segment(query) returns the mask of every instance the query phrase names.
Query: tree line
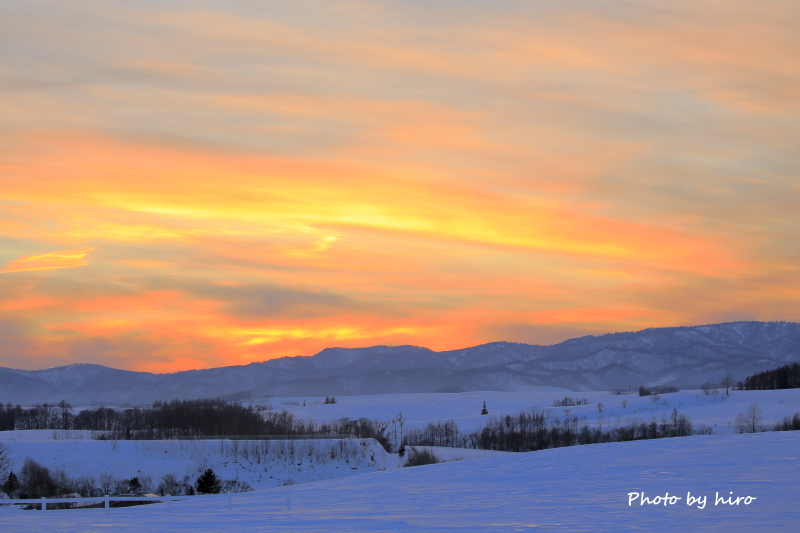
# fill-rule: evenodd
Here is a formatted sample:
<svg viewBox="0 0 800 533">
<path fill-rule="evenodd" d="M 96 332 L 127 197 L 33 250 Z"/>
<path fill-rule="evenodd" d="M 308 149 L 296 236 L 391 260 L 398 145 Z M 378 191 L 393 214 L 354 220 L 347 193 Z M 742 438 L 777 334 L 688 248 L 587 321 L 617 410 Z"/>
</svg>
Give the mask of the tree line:
<svg viewBox="0 0 800 533">
<path fill-rule="evenodd" d="M 411 429 L 406 431 L 405 444 L 420 446 L 450 446 L 477 449 L 523 452 L 577 445 L 686 436 L 711 432 L 705 425 L 695 429 L 690 418 L 674 409 L 670 417 L 662 416 L 662 420 L 645 421 L 634 419 L 625 424 L 607 428 L 589 425 L 588 421 L 580 419 L 577 415 L 555 416 L 548 410 L 536 406 L 515 415 L 493 416 L 475 432 L 461 434 L 455 421 L 430 423 L 423 429 Z"/>
<path fill-rule="evenodd" d="M 739 388 L 746 390 L 770 390 L 800 388 L 800 363 L 794 363 L 785 365 L 775 369 L 754 374 L 745 378 Z"/>
<path fill-rule="evenodd" d="M 42 429 L 70 429 L 73 421 L 73 409 L 67 402 L 63 401 L 56 405 L 44 404 L 25 409 L 18 405 L 14 406 L 10 403 L 4 406 L 0 402 L 0 431 Z"/>
<path fill-rule="evenodd" d="M 151 440 L 236 436 L 280 436 L 300 438 L 347 438 L 376 439 L 390 453 L 393 447 L 386 430 L 399 420 L 387 421 L 343 418 L 323 423 L 304 419 L 285 410 L 258 411 L 255 407 L 215 399 L 210 400 L 174 400 L 167 402 L 155 401 L 152 406 L 117 409 L 102 407 L 86 409 L 74 414 L 71 406 L 63 401 L 56 405 L 45 404 L 22 410 L 21 406 L 0 405 L 0 430 L 41 429 L 88 430 L 97 432 L 96 438 L 108 439 Z M 653 417 L 650 421 L 635 419 L 611 427 L 595 426 L 574 414 L 553 415 L 550 410 L 536 406 L 515 415 L 491 416 L 474 432 L 462 433 L 454 420 L 430 422 L 423 428 L 402 429 L 404 418 L 400 415 L 400 437 L 394 445 L 455 447 L 519 452 L 586 444 L 664 438 L 710 433 L 706 426 L 695 427 L 690 418 L 674 409 L 669 417 L 663 415 L 660 421 Z M 795 416 L 776 425 L 775 430 L 797 429 L 799 418 Z"/>
<path fill-rule="evenodd" d="M 428 423 L 424 429 L 413 428 L 406 431 L 404 444 L 410 446 L 440 446 L 518 452 L 524 452 L 552 448 L 599 443 L 655 439 L 711 434 L 711 428 L 703 424 L 695 426 L 690 418 L 674 408 L 670 416 L 663 415 L 660 421 L 654 417 L 649 420 L 633 419 L 624 424 L 617 424 L 611 427 L 593 426 L 576 415 L 553 416 L 549 410 L 536 406 L 515 415 L 492 416 L 474 432 L 461 433 L 455 421 Z M 754 403 L 746 413 L 739 413 L 734 424 L 738 433 L 765 431 L 800 431 L 800 412 L 769 426 L 761 424 L 761 412 Z"/>
<path fill-rule="evenodd" d="M 386 432 L 389 422 L 364 418 L 356 419 L 345 418 L 323 423 L 303 419 L 285 410 L 279 411 L 274 410 L 260 411 L 253 406 L 217 399 L 157 401 L 149 407 L 137 407 L 116 409 L 103 407 L 85 409 L 75 414 L 71 405 L 64 401 L 54 405 L 44 404 L 25 409 L 19 406 L 0 405 L 0 431 L 17 430 L 85 430 L 98 432 L 98 438 L 125 440 L 164 440 L 186 438 L 236 436 L 337 437 L 374 438 L 389 451 L 390 445 Z"/>
<path fill-rule="evenodd" d="M 150 476 L 136 476 L 129 478 L 116 478 L 106 472 L 102 473 L 98 479 L 90 476 L 69 477 L 62 468 L 50 469 L 27 456 L 18 477 L 12 470 L 0 484 L 0 490 L 11 498 L 30 499 L 62 497 L 96 497 L 105 495 L 140 494 L 155 492 L 159 494 L 184 495 L 237 492 L 246 492 L 253 489 L 248 483 L 237 480 L 223 480 L 217 477 L 213 470 L 208 469 L 192 483 L 188 474 L 181 478 L 171 473 L 164 475 L 159 483 L 154 483 Z M 70 508 L 72 504 L 50 504 L 47 508 Z"/>
<path fill-rule="evenodd" d="M 675 393 L 679 392 L 679 388 L 672 386 L 663 386 L 651 387 L 639 386 L 638 393 L 639 397 L 647 396 L 664 394 Z"/>
</svg>

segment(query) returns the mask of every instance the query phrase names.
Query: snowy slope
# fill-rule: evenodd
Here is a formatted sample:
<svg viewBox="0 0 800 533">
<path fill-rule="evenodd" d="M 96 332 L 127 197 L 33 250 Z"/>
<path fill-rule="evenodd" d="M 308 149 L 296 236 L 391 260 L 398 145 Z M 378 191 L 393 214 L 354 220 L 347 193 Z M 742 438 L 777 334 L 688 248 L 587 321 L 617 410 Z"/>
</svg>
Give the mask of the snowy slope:
<svg viewBox="0 0 800 533">
<path fill-rule="evenodd" d="M 71 478 L 84 477 L 98 478 L 103 473 L 111 474 L 115 479 L 148 478 L 152 483 L 148 490 L 155 490 L 162 477 L 167 474 L 174 474 L 178 480 L 186 478 L 190 485 L 209 467 L 221 478 L 246 482 L 255 488 L 266 488 L 360 474 L 398 467 L 397 455 L 387 454 L 375 440 L 251 441 L 210 440 L 192 441 L 93 441 L 83 432 L 21 431 L 0 432 L 0 437 L 11 449 L 12 470 L 19 473 L 26 456 L 51 469 L 62 468 Z"/>
<path fill-rule="evenodd" d="M 397 456 L 386 452 L 373 441 L 273 441 L 269 442 L 231 441 L 94 441 L 88 431 L 47 431 L 0 431 L 0 439 L 11 447 L 15 470 L 19 471 L 22 461 L 28 456 L 50 467 L 63 468 L 70 477 L 86 476 L 95 477 L 106 471 L 116 478 L 149 477 L 156 485 L 163 475 L 171 473 L 178 478 L 194 479 L 206 468 L 212 468 L 225 479 L 240 479 L 259 489 L 395 468 L 399 465 Z M 581 423 L 608 428 L 635 420 L 646 421 L 670 416 L 673 408 L 690 417 L 696 426 L 706 424 L 716 435 L 730 435 L 735 432 L 733 424 L 738 412 L 746 412 L 753 402 L 760 407 L 765 429 L 785 417 L 800 412 L 800 390 L 756 391 L 734 391 L 707 395 L 699 391 L 686 391 L 654 397 L 622 396 L 601 392 L 575 394 L 559 389 L 540 388 L 534 391 L 504 392 L 491 391 L 447 394 L 404 394 L 340 397 L 335 405 L 314 404 L 322 399 L 274 399 L 273 407 L 286 409 L 304 418 L 324 422 L 345 417 L 390 420 L 401 411 L 406 417 L 405 429 L 422 428 L 429 422 L 456 420 L 462 433 L 475 431 L 492 416 L 514 415 L 535 406 L 547 410 L 552 417 L 577 416 Z M 479 450 L 436 449 L 443 459 L 467 459 L 487 455 Z M 566 396 L 587 398 L 589 405 L 550 407 L 556 399 Z M 488 417 L 477 414 L 485 400 L 491 413 Z M 391 424 L 386 435 L 393 441 L 397 437 Z M 306 400 L 307 406 L 291 405 Z M 598 402 L 605 405 L 601 413 Z"/>
<path fill-rule="evenodd" d="M 563 448 L 405 469 L 399 469 L 290 487 L 291 511 L 286 508 L 286 488 L 270 489 L 234 496 L 231 513 L 223 500 L 197 498 L 172 504 L 171 514 L 164 505 L 120 509 L 32 512 L 0 507 L 0 522 L 4 531 L 53 532 L 93 531 L 178 532 L 213 532 L 444 531 L 578 531 L 601 532 L 641 531 L 676 531 L 775 532 L 796 531 L 800 520 L 800 455 L 800 432 L 726 436 L 704 436 Z M 630 492 L 643 492 L 648 497 L 675 495 L 681 498 L 675 505 L 628 506 Z M 714 505 L 715 493 L 754 497 L 750 505 Z M 686 493 L 708 498 L 704 509 L 686 505 Z"/>
<path fill-rule="evenodd" d="M 594 425 L 600 424 L 604 426 L 616 424 L 618 415 L 621 423 L 633 418 L 650 420 L 654 415 L 659 421 L 662 415 L 669 416 L 673 408 L 689 416 L 696 425 L 703 423 L 713 427 L 715 433 L 724 434 L 734 432 L 728 424 L 740 412 L 746 412 L 751 403 L 757 403 L 760 407 L 766 424 L 772 425 L 784 417 L 800 412 L 800 389 L 768 391 L 731 391 L 729 395 L 723 393 L 705 395 L 701 390 L 689 390 L 659 395 L 660 401 L 654 404 L 651 397 L 640 397 L 636 395 L 611 395 L 606 391 L 573 393 L 566 389 L 543 388 L 527 391 L 506 392 L 490 391 L 440 394 L 395 394 L 364 396 L 337 396 L 337 403 L 332 405 L 310 405 L 325 399 L 316 397 L 273 398 L 269 401 L 275 409 L 285 409 L 301 417 L 322 422 L 346 417 L 390 420 L 401 411 L 407 419 L 406 427 L 423 427 L 429 423 L 454 419 L 462 432 L 473 432 L 487 417 L 479 415 L 484 400 L 491 415 L 513 415 L 534 406 L 550 408 L 554 400 L 567 396 L 588 399 L 588 405 L 565 408 L 551 408 L 551 414 L 563 417 L 567 410 Z M 286 405 L 280 402 L 297 402 L 302 403 L 305 399 L 307 406 Z M 605 405 L 602 413 L 598 410 L 597 403 Z"/>
</svg>

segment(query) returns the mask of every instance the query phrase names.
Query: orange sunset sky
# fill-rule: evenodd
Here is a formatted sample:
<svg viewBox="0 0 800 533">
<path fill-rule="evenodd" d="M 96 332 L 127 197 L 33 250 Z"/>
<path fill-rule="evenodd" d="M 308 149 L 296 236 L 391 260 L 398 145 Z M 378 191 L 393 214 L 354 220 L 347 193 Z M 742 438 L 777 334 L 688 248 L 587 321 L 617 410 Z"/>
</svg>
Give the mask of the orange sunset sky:
<svg viewBox="0 0 800 533">
<path fill-rule="evenodd" d="M 498 340 L 549 344 L 580 335 L 738 320 L 800 321 L 800 1 L 618 1 L 306 1 L 278 2 L 25 0 L 0 4 L 0 366 L 35 369 L 81 362 L 157 372 L 238 364 L 292 355 L 311 355 L 326 347 L 413 344 L 443 351 Z"/>
</svg>

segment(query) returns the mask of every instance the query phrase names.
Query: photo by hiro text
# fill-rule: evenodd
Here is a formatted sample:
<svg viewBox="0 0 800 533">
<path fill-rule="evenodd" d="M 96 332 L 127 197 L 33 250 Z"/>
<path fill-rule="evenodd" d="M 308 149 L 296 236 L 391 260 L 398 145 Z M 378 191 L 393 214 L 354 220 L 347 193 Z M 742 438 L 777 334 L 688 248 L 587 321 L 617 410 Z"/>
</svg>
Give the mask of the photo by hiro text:
<svg viewBox="0 0 800 533">
<path fill-rule="evenodd" d="M 677 505 L 683 503 L 688 506 L 700 509 L 704 509 L 709 501 L 707 495 L 693 495 L 690 490 L 685 497 L 674 495 L 670 495 L 668 491 L 662 495 L 648 496 L 643 492 L 628 492 L 628 506 L 662 506 L 667 507 Z M 758 498 L 750 495 L 736 497 L 732 491 L 727 495 L 715 491 L 714 500 L 714 506 L 729 506 L 750 505 Z"/>
</svg>

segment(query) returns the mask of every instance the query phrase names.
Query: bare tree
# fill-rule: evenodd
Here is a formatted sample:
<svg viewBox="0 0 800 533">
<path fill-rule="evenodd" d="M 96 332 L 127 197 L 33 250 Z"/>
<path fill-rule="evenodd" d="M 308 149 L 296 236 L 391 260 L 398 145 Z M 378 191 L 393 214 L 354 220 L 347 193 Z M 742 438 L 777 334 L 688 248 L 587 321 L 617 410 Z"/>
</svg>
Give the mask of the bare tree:
<svg viewBox="0 0 800 533">
<path fill-rule="evenodd" d="M 396 417 L 397 421 L 400 426 L 400 441 L 402 447 L 403 439 L 403 431 L 404 425 L 408 419 L 403 415 L 401 411 Z"/>
<path fill-rule="evenodd" d="M 701 385 L 701 390 L 703 391 L 705 395 L 709 394 L 712 388 L 712 384 L 708 382 L 706 382 Z"/>
<path fill-rule="evenodd" d="M 116 482 L 114 478 L 109 472 L 104 472 L 99 475 L 98 483 L 103 495 L 109 495 L 113 486 L 114 486 Z"/>
<path fill-rule="evenodd" d="M 373 423 L 374 428 L 380 438 L 376 440 L 380 442 L 384 441 L 388 441 L 388 437 L 386 437 L 386 432 L 389 426 L 389 422 L 385 421 L 375 420 Z"/>
<path fill-rule="evenodd" d="M 26 498 L 33 498 L 50 497 L 57 493 L 59 486 L 53 478 L 48 468 L 40 464 L 28 457 L 25 460 L 21 470 L 21 492 L 24 492 Z"/>
<path fill-rule="evenodd" d="M 605 407 L 603 403 L 598 403 L 597 406 L 599 412 L 602 413 Z"/>
<path fill-rule="evenodd" d="M 747 423 L 745 413 L 739 412 L 736 417 L 734 423 L 734 428 L 737 434 L 742 434 L 747 432 Z"/>
<path fill-rule="evenodd" d="M 0 480 L 5 480 L 12 463 L 11 458 L 11 452 L 9 447 L 5 443 L 0 442 Z"/>
<path fill-rule="evenodd" d="M 747 419 L 749 432 L 755 433 L 761 430 L 762 413 L 757 403 L 752 403 L 749 407 L 746 415 Z"/>
<path fill-rule="evenodd" d="M 161 495 L 181 495 L 181 486 L 178 480 L 176 475 L 172 473 L 168 473 L 163 476 L 157 490 Z"/>
<path fill-rule="evenodd" d="M 59 421 L 60 423 L 61 429 L 66 430 L 70 429 L 71 423 L 73 416 L 73 409 L 71 405 L 64 400 L 61 400 L 57 406 L 60 411 Z"/>
<path fill-rule="evenodd" d="M 737 433 L 754 433 L 761 431 L 762 427 L 761 423 L 762 419 L 762 414 L 760 408 L 757 403 L 754 403 L 749 406 L 747 413 L 738 412 L 735 422 L 735 428 Z"/>
<path fill-rule="evenodd" d="M 96 482 L 95 478 L 88 476 L 82 476 L 72 480 L 72 485 L 73 487 L 72 492 L 76 492 L 84 497 L 94 496 L 94 493 L 96 489 Z"/>
<path fill-rule="evenodd" d="M 730 390 L 733 388 L 736 383 L 735 379 L 729 371 L 722 379 L 720 382 L 720 386 L 725 389 L 726 396 L 728 395 Z"/>
</svg>

